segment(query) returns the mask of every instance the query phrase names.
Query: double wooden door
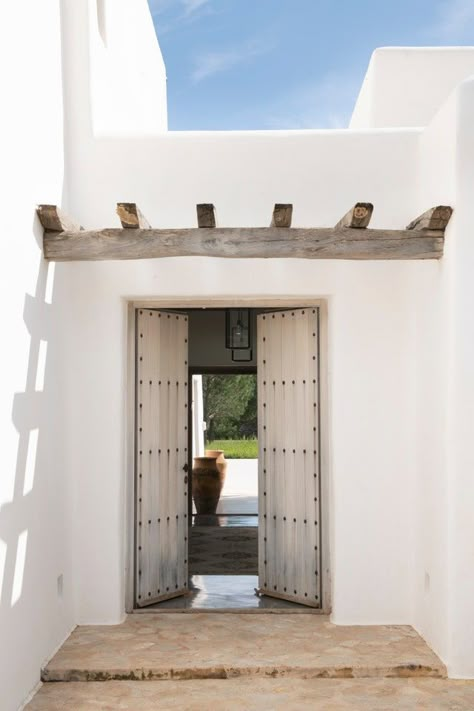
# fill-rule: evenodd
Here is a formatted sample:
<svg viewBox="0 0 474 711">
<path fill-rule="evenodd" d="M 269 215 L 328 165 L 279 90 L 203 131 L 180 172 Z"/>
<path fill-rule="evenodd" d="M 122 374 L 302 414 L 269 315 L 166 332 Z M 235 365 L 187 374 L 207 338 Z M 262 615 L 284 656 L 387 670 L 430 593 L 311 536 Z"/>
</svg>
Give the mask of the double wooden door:
<svg viewBox="0 0 474 711">
<path fill-rule="evenodd" d="M 261 313 L 257 318 L 259 454 L 259 589 L 261 594 L 287 599 L 314 607 L 321 607 L 319 392 L 319 312 L 316 308 Z M 136 362 L 136 494 L 135 573 L 136 605 L 141 607 L 184 594 L 188 591 L 188 472 L 188 315 L 140 308 L 137 312 Z"/>
</svg>

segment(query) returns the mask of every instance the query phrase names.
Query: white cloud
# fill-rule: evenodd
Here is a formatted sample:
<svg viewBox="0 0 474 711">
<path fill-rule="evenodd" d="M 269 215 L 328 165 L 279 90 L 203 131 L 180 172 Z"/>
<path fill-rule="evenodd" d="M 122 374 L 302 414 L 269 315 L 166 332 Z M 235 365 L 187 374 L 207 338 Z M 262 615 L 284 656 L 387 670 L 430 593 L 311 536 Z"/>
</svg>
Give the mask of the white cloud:
<svg viewBox="0 0 474 711">
<path fill-rule="evenodd" d="M 445 0 L 439 8 L 436 21 L 431 27 L 429 31 L 431 35 L 446 42 L 461 42 L 467 39 L 471 39 L 474 29 L 474 0 Z"/>
<path fill-rule="evenodd" d="M 209 4 L 209 0 L 181 0 L 181 3 L 184 9 L 184 16 L 188 17 L 196 12 L 205 6 Z"/>
<path fill-rule="evenodd" d="M 173 4 L 174 0 L 148 0 L 150 10 L 153 16 L 157 16 L 167 11 Z"/>
<path fill-rule="evenodd" d="M 212 12 L 211 0 L 148 0 L 151 14 L 154 22 L 158 37 L 164 36 L 182 26 L 187 25 L 199 19 L 203 14 Z"/>
<path fill-rule="evenodd" d="M 235 47 L 227 50 L 207 52 L 196 57 L 194 64 L 194 69 L 191 76 L 192 80 L 197 83 L 213 75 L 226 71 L 235 66 L 250 61 L 257 56 L 267 53 L 273 46 L 266 41 L 249 41 L 239 47 Z"/>
<path fill-rule="evenodd" d="M 210 5 L 211 0 L 149 0 L 149 6 L 153 16 L 158 16 L 168 12 L 176 12 L 175 22 L 186 19 L 189 19 L 204 7 Z"/>
</svg>

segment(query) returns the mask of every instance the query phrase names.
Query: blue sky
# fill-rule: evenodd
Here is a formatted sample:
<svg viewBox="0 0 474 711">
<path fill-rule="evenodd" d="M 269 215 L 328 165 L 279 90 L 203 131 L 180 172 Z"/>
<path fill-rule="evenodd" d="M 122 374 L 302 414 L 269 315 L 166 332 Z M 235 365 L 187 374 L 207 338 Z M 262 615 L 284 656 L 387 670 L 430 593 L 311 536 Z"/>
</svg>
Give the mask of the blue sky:
<svg viewBox="0 0 474 711">
<path fill-rule="evenodd" d="M 379 46 L 408 45 L 474 45 L 474 0 L 148 0 L 167 69 L 168 87 L 169 127 L 173 130 L 205 130 L 310 128 L 346 126 L 372 51 Z"/>
</svg>

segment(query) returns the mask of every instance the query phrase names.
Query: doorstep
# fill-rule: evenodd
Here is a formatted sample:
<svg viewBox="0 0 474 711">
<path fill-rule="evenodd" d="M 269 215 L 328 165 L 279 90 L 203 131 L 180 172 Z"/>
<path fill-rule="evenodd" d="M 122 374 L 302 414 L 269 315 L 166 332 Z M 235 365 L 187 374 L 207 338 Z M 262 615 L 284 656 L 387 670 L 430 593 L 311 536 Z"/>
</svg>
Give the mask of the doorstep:
<svg viewBox="0 0 474 711">
<path fill-rule="evenodd" d="M 446 677 L 446 669 L 440 660 L 411 626 L 339 626 L 332 624 L 327 616 L 283 614 L 272 615 L 195 613 L 189 616 L 177 613 L 159 614 L 128 615 L 123 624 L 111 626 L 81 626 L 77 627 L 42 672 L 43 681 L 67 681 L 225 679 L 242 677 L 345 678 L 371 678 Z"/>
</svg>

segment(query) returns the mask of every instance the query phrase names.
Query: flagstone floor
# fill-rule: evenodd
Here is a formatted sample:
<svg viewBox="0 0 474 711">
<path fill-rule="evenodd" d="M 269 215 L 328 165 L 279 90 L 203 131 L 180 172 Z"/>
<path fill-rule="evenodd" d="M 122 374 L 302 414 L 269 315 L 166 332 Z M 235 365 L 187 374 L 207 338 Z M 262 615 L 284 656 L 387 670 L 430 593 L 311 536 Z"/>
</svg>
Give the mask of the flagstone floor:
<svg viewBox="0 0 474 711">
<path fill-rule="evenodd" d="M 346 627 L 332 625 L 326 616 L 258 613 L 186 613 L 130 614 L 122 625 L 78 627 L 42 672 L 43 685 L 27 707 L 27 711 L 155 711 L 179 709 L 186 711 L 252 711 L 307 710 L 316 711 L 445 711 L 472 711 L 474 707 L 474 682 L 447 680 L 445 666 L 410 626 L 388 626 Z"/>
<path fill-rule="evenodd" d="M 86 681 L 160 679 L 235 678 L 240 676 L 314 678 L 445 676 L 446 670 L 438 658 L 415 631 L 410 626 L 367 626 L 349 627 L 333 625 L 326 616 L 318 615 L 226 613 L 186 613 L 130 614 L 122 625 L 111 626 L 83 626 L 76 629 L 43 671 L 43 681 Z"/>
<path fill-rule="evenodd" d="M 179 709 L 183 711 L 202 711 L 207 708 L 216 711 L 401 711 L 471 711 L 474 707 L 474 683 L 441 679 L 315 679 L 311 680 L 243 678 L 232 680 L 168 681 L 135 682 L 119 681 L 106 682 L 45 684 L 27 707 L 27 711 L 158 711 Z"/>
</svg>

